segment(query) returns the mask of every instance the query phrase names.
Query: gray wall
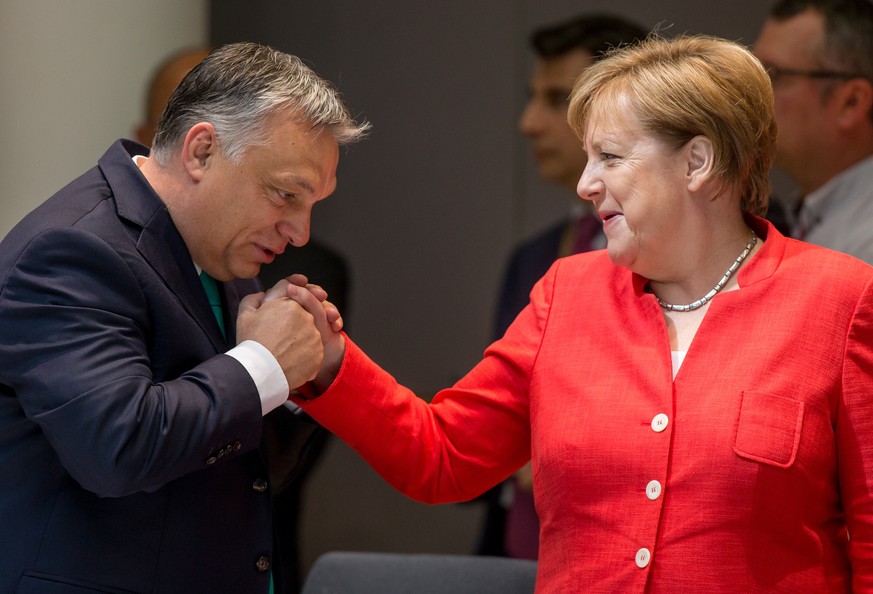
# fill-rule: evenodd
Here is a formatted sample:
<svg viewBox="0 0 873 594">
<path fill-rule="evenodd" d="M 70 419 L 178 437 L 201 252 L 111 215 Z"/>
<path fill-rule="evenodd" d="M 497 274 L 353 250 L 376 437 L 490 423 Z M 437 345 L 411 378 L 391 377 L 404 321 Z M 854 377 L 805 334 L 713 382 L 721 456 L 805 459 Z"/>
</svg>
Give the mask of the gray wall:
<svg viewBox="0 0 873 594">
<path fill-rule="evenodd" d="M 686 32 L 708 33 L 751 43 L 770 3 L 751 0 L 716 3 L 629 0 L 567 1 L 482 0 L 476 1 L 325 0 L 303 3 L 260 0 L 213 0 L 211 32 L 215 43 L 253 39 L 299 55 L 340 88 L 353 110 L 374 123 L 372 137 L 342 154 L 337 193 L 316 208 L 312 233 L 345 253 L 355 277 L 349 318 L 352 338 L 398 379 L 425 396 L 455 380 L 477 361 L 489 340 L 498 281 L 510 246 L 566 213 L 570 202 L 565 193 L 538 180 L 526 143 L 516 130 L 531 61 L 525 38 L 531 28 L 577 14 L 602 10 L 617 12 L 670 35 Z M 302 545 L 307 564 L 320 552 L 336 548 L 355 549 L 468 552 L 473 549 L 482 510 L 475 504 L 434 508 L 411 503 L 389 489 L 346 447 L 334 440 L 307 486 Z"/>
<path fill-rule="evenodd" d="M 207 0 L 151 0 L 144 2 L 109 0 L 0 0 L 0 135 L 0 239 L 28 212 L 72 179 L 94 165 L 110 143 L 120 136 L 129 136 L 141 116 L 147 80 L 156 64 L 165 56 L 181 48 L 202 44 L 207 40 Z"/>
<path fill-rule="evenodd" d="M 401 381 L 427 394 L 461 376 L 480 354 L 488 335 L 493 292 L 507 244 L 523 232 L 524 219 L 516 211 L 518 185 L 512 175 L 520 156 L 513 125 L 522 93 L 517 82 L 518 55 L 522 53 L 512 15 L 500 0 L 483 0 L 453 12 L 433 3 L 407 3 L 379 0 L 364 2 L 322 1 L 289 8 L 280 3 L 268 10 L 253 8 L 236 15 L 233 3 L 220 1 L 213 4 L 213 33 L 216 43 L 246 38 L 265 42 L 304 57 L 315 69 L 339 85 L 352 109 L 375 124 L 370 138 L 341 156 L 337 193 L 316 208 L 312 232 L 347 255 L 355 278 L 351 314 L 355 338 Z M 497 13 L 504 25 L 482 27 Z"/>
</svg>

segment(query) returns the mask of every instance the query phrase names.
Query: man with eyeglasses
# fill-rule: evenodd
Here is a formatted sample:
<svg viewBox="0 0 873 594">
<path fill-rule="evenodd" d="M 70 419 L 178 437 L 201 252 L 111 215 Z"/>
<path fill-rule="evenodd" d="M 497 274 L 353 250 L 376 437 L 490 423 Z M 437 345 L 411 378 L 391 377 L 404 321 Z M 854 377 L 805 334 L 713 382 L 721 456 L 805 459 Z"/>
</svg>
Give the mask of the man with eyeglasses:
<svg viewBox="0 0 873 594">
<path fill-rule="evenodd" d="M 792 221 L 792 234 L 807 241 L 853 255 L 873 264 L 873 81 L 873 4 L 868 0 L 779 0 L 772 8 L 754 45 L 754 51 L 768 69 L 773 83 L 778 131 L 776 164 L 797 182 L 801 193 Z"/>
</svg>

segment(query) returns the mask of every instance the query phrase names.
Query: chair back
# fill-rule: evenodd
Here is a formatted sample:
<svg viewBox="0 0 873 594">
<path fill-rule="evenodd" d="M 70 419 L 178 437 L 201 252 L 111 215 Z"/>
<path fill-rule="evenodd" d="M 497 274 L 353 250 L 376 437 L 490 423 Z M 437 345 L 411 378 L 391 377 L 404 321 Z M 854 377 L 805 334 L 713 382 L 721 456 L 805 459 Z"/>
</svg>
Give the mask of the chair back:
<svg viewBox="0 0 873 594">
<path fill-rule="evenodd" d="M 533 594 L 537 563 L 533 561 L 495 557 L 463 555 L 374 553 L 362 552 L 329 552 L 316 559 L 300 594 Z"/>
</svg>

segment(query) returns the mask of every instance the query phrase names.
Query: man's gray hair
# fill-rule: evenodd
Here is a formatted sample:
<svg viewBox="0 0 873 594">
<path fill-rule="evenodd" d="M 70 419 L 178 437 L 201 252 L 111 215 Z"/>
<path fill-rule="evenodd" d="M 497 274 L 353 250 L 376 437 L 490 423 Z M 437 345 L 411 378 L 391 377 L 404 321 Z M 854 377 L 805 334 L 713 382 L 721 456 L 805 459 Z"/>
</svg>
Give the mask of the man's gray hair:
<svg viewBox="0 0 873 594">
<path fill-rule="evenodd" d="M 246 42 L 226 45 L 214 50 L 184 77 L 172 94 L 158 124 L 152 152 L 160 165 L 167 165 L 173 151 L 178 150 L 191 127 L 203 121 L 214 125 L 222 153 L 236 163 L 250 146 L 264 142 L 269 132 L 267 120 L 279 111 L 287 110 L 302 122 L 308 122 L 316 132 L 327 131 L 342 145 L 357 141 L 365 135 L 371 125 L 366 121 L 359 123 L 353 119 L 338 92 L 329 82 L 321 78 L 297 57 L 260 44 Z"/>
</svg>

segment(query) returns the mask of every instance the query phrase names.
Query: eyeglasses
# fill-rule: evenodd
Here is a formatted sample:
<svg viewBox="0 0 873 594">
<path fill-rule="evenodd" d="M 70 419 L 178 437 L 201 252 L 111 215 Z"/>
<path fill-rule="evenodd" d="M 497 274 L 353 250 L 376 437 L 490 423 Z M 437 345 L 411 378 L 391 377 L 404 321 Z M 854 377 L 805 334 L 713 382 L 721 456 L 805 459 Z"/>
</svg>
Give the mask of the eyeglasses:
<svg viewBox="0 0 873 594">
<path fill-rule="evenodd" d="M 782 77 L 791 76 L 795 76 L 816 79 L 841 79 L 846 80 L 856 78 L 866 78 L 863 74 L 857 73 L 833 71 L 831 70 L 810 70 L 783 68 L 772 66 L 766 66 L 766 70 L 774 86 Z"/>
</svg>

